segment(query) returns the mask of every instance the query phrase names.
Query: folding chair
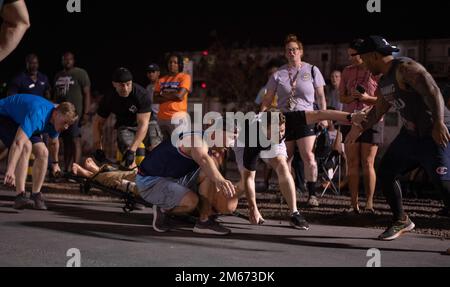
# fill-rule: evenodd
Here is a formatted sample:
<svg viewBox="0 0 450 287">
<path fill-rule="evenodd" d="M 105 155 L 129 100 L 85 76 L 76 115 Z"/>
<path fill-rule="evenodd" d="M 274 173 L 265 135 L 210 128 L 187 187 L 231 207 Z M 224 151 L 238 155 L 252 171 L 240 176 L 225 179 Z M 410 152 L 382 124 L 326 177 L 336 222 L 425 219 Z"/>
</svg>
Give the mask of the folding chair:
<svg viewBox="0 0 450 287">
<path fill-rule="evenodd" d="M 327 182 L 320 196 L 323 197 L 327 190 L 330 189 L 337 195 L 341 194 L 340 193 L 341 168 L 341 155 L 337 151 L 333 150 L 320 167 L 321 171 L 318 172 L 321 174 L 321 179 Z M 337 173 L 338 179 L 338 185 L 337 188 L 333 180 Z"/>
<path fill-rule="evenodd" d="M 321 129 L 316 135 L 316 140 L 314 149 L 317 165 L 318 163 L 318 169 L 319 177 L 322 183 L 327 182 L 321 193 L 322 198 L 328 189 L 332 190 L 336 195 L 340 195 L 339 185 L 340 187 L 341 169 L 341 157 L 340 153 L 332 148 L 332 147 L 327 129 Z M 333 180 L 336 174 L 338 174 L 338 185 L 337 187 Z"/>
</svg>

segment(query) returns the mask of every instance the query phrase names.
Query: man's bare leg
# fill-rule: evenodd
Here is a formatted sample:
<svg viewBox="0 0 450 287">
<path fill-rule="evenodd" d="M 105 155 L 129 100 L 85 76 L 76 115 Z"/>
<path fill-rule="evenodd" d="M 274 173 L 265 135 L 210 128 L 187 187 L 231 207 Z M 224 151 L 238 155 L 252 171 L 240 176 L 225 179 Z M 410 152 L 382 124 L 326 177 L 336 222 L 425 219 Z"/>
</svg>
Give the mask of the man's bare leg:
<svg viewBox="0 0 450 287">
<path fill-rule="evenodd" d="M 33 166 L 32 177 L 32 193 L 35 194 L 40 192 L 45 179 L 46 174 L 48 165 L 48 149 L 42 141 L 41 143 L 37 143 L 32 145 L 32 153 L 34 154 L 35 158 Z"/>
<path fill-rule="evenodd" d="M 272 168 L 276 171 L 278 178 L 281 193 L 286 201 L 290 210 L 291 214 L 297 211 L 297 204 L 296 199 L 295 184 L 291 174 L 288 167 L 286 158 L 281 156 L 274 158 L 270 159 L 269 162 Z"/>
<path fill-rule="evenodd" d="M 214 189 L 213 185 L 207 177 L 201 172 L 199 176 L 199 210 L 200 215 L 199 217 L 201 221 L 203 221 L 207 220 L 212 213 L 212 206 L 210 200 L 212 196 L 212 190 Z"/>
<path fill-rule="evenodd" d="M 206 234 L 223 235 L 230 234 L 231 230 L 222 226 L 215 221 L 209 218 L 213 213 L 213 205 L 214 199 L 217 193 L 216 187 L 201 171 L 199 178 L 199 195 L 200 200 L 199 205 L 199 212 L 200 214 L 199 219 L 194 227 L 193 232 L 195 233 Z"/>
<path fill-rule="evenodd" d="M 209 216 L 213 214 L 213 210 L 221 214 L 229 214 L 233 213 L 236 209 L 238 201 L 239 196 L 239 192 L 232 198 L 226 198 L 222 193 L 218 193 L 214 184 L 205 176 L 201 174 L 199 178 L 200 208 L 200 220 L 207 220 Z"/>
<path fill-rule="evenodd" d="M 95 174 L 90 171 L 86 169 L 85 169 L 79 165 L 75 163 L 73 163 L 72 166 L 72 173 L 75 175 L 82 177 L 90 178 Z"/>
<path fill-rule="evenodd" d="M 351 196 L 351 206 L 355 212 L 359 212 L 359 194 L 360 164 L 360 157 L 361 143 L 355 143 L 353 144 L 345 144 L 346 153 L 348 161 L 348 186 Z"/>
<path fill-rule="evenodd" d="M 84 163 L 84 167 L 91 172 L 96 173 L 100 171 L 100 167 L 96 164 L 92 158 L 88 157 L 85 161 Z"/>
<path fill-rule="evenodd" d="M 376 174 L 375 170 L 374 165 L 375 160 L 378 149 L 377 145 L 362 143 L 361 146 L 361 162 L 363 170 L 364 181 L 364 185 L 366 194 L 366 203 L 365 210 L 373 210 L 373 199 L 375 191 L 376 185 Z"/>
<path fill-rule="evenodd" d="M 181 215 L 186 214 L 188 214 L 194 211 L 197 206 L 199 201 L 198 197 L 194 192 L 190 191 L 185 194 L 180 203 L 179 206 L 176 207 L 168 211 L 168 213 L 173 214 Z"/>
<path fill-rule="evenodd" d="M 233 198 L 226 198 L 222 193 L 212 192 L 211 193 L 211 197 L 212 195 L 211 201 L 215 211 L 220 214 L 232 214 L 235 212 L 238 205 L 238 203 L 239 197 L 237 193 Z"/>
<path fill-rule="evenodd" d="M 259 211 L 256 201 L 256 194 L 255 181 L 256 171 L 251 171 L 244 168 L 244 169 L 240 171 L 240 175 L 241 179 L 238 185 L 239 192 L 244 191 L 247 199 L 249 214 L 249 222 L 252 224 L 260 224 L 264 223 L 264 219 Z"/>
<path fill-rule="evenodd" d="M 16 167 L 15 174 L 15 178 L 16 192 L 18 196 L 21 192 L 25 192 L 25 187 L 27 175 L 28 165 L 32 149 L 32 145 L 30 141 L 27 141 L 24 145 L 18 162 Z"/>
</svg>

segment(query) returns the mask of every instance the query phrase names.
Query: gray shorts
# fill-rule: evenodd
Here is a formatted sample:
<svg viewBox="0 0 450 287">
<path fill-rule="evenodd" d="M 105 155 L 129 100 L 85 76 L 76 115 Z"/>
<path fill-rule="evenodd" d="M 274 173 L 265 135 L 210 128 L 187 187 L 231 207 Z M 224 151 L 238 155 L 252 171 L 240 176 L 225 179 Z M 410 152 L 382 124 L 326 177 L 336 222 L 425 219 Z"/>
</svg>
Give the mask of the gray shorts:
<svg viewBox="0 0 450 287">
<path fill-rule="evenodd" d="M 134 142 L 138 127 L 133 127 L 121 126 L 117 128 L 117 143 L 119 151 L 123 154 L 129 149 Z M 146 148 L 151 146 L 150 133 L 151 131 L 150 124 L 149 122 L 149 126 L 147 130 L 147 133 L 143 141 L 144 144 Z"/>
<path fill-rule="evenodd" d="M 152 204 L 165 209 L 172 209 L 180 205 L 183 198 L 189 191 L 198 192 L 198 177 L 200 173 L 200 168 L 198 170 L 178 179 L 159 177 L 146 176 L 136 175 L 136 183 L 140 196 L 146 201 Z"/>
</svg>

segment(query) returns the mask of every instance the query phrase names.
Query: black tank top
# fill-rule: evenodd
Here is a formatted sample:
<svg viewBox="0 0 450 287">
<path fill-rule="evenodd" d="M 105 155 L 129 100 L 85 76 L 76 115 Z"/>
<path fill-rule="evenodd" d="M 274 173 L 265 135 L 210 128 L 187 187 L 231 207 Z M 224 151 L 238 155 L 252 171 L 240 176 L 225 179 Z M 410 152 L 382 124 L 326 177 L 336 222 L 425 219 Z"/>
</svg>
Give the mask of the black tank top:
<svg viewBox="0 0 450 287">
<path fill-rule="evenodd" d="M 176 178 L 180 178 L 192 172 L 196 171 L 199 167 L 197 163 L 188 155 L 184 154 L 180 148 L 173 145 L 170 139 L 167 139 L 163 141 L 148 154 L 140 165 L 139 170 L 140 174 L 146 176 L 152 176 Z M 180 140 L 185 136 L 192 134 L 197 134 L 202 136 L 202 133 L 187 133 L 180 135 Z"/>
<path fill-rule="evenodd" d="M 405 90 L 400 88 L 396 77 L 396 73 L 399 65 L 407 61 L 412 61 L 408 58 L 403 57 L 392 60 L 392 65 L 388 73 L 382 76 L 378 83 L 378 87 L 384 99 L 392 105 L 400 114 L 404 122 L 404 126 L 410 133 L 420 137 L 430 136 L 432 132 L 433 122 L 432 114 L 422 97 L 418 92 L 410 88 Z M 448 128 L 450 126 L 450 111 L 444 106 L 444 122 Z"/>
</svg>

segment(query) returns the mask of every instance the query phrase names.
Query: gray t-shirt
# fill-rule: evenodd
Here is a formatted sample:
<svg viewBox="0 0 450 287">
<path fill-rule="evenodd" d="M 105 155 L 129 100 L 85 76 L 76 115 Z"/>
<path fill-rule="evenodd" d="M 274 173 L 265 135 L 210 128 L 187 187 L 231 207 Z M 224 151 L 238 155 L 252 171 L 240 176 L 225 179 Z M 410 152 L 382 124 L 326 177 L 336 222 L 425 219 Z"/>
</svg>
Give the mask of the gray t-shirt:
<svg viewBox="0 0 450 287">
<path fill-rule="evenodd" d="M 313 105 L 315 101 L 315 89 L 321 87 L 325 86 L 325 81 L 319 69 L 311 64 L 303 62 L 302 66 L 299 70 L 295 90 L 295 100 L 296 104 L 293 111 L 309 111 L 314 110 Z M 291 92 L 291 85 L 289 75 L 290 70 L 293 79 L 297 73 L 298 68 L 291 68 L 287 65 L 283 66 L 271 76 L 266 86 L 268 91 L 276 92 L 278 96 L 278 107 L 283 112 L 289 112 L 288 102 Z M 312 74 L 312 69 L 314 73 L 314 77 Z"/>
<path fill-rule="evenodd" d="M 81 115 L 83 112 L 83 89 L 91 85 L 89 77 L 86 71 L 80 68 L 75 67 L 68 71 L 63 70 L 59 72 L 55 77 L 55 99 L 57 103 L 67 101 L 75 105 L 78 114 Z"/>
</svg>

